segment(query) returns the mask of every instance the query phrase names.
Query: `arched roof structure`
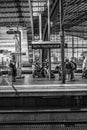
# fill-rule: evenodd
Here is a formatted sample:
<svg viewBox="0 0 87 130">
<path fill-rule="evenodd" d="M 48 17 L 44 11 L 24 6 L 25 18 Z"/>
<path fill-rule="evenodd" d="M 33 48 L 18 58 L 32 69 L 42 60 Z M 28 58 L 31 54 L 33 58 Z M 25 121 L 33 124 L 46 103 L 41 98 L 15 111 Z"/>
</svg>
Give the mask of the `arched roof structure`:
<svg viewBox="0 0 87 130">
<path fill-rule="evenodd" d="M 29 41 L 30 39 L 31 41 L 34 36 L 35 35 L 33 34 L 38 35 L 39 31 L 38 33 L 39 27 L 38 22 L 38 13 L 41 12 L 42 16 L 42 28 L 43 40 L 45 40 L 47 36 L 47 0 L 0 0 L 0 26 L 19 26 L 26 27 L 28 30 L 28 37 Z M 87 38 L 87 1 L 85 0 L 63 0 L 64 16 L 64 23 L 63 21 L 64 26 L 64 30 L 67 35 L 70 35 L 77 36 L 81 37 L 85 39 Z M 52 23 L 51 30 L 53 34 L 54 32 L 59 33 L 60 29 L 60 23 L 59 19 L 60 15 L 59 10 L 59 0 L 50 0 L 50 19 Z"/>
<path fill-rule="evenodd" d="M 30 0 L 0 0 L 0 27 L 8 27 L 6 28 L 15 27 L 20 27 L 25 28 L 27 29 L 28 37 L 28 41 L 31 41 L 33 36 L 32 35 L 33 30 L 32 29 L 32 20 L 31 11 L 31 7 Z"/>
<path fill-rule="evenodd" d="M 30 21 L 31 17 L 30 5 L 29 1 L 31 0 L 0 0 L 0 26 L 23 26 L 30 27 L 31 24 L 30 23 L 31 19 Z"/>
<path fill-rule="evenodd" d="M 63 22 L 64 30 L 67 35 L 77 36 L 81 37 L 85 39 L 87 38 L 87 1 L 85 0 L 63 0 L 63 10 L 64 8 L 63 13 L 64 11 L 63 16 Z M 59 9 L 60 5 L 59 4 L 59 0 L 55 0 L 54 2 L 53 0 L 53 6 L 51 8 L 50 18 L 52 23 L 53 23 L 51 28 L 52 32 L 56 32 L 59 33 L 60 29 L 60 14 Z M 45 24 L 44 38 L 45 40 L 46 34 L 47 24 L 46 26 Z"/>
</svg>

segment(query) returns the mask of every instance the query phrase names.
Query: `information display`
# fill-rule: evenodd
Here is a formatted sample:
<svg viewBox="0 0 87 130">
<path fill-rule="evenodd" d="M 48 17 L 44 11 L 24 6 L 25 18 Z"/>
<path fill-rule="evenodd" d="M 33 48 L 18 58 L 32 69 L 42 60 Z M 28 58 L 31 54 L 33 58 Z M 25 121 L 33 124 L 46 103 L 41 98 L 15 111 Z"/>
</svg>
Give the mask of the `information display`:
<svg viewBox="0 0 87 130">
<path fill-rule="evenodd" d="M 46 42 L 32 42 L 32 49 L 48 49 L 48 48 L 52 49 L 61 48 L 61 43 L 55 42 L 50 42 L 46 41 L 48 42 L 44 41 Z M 65 42 L 64 44 L 64 48 L 67 48 L 67 44 Z"/>
</svg>

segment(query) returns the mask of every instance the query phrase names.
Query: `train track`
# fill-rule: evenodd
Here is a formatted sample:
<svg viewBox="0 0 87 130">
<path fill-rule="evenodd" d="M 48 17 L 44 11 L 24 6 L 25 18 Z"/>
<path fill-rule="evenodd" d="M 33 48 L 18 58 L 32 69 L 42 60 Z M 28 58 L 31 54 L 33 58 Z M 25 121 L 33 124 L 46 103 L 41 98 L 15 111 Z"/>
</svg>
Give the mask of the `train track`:
<svg viewBox="0 0 87 130">
<path fill-rule="evenodd" d="M 0 130 L 31 130 L 62 130 L 72 129 L 73 130 L 87 130 L 87 110 L 73 110 L 75 111 L 67 110 L 61 110 L 63 111 L 59 110 L 6 110 L 4 111 L 0 111 Z"/>
</svg>

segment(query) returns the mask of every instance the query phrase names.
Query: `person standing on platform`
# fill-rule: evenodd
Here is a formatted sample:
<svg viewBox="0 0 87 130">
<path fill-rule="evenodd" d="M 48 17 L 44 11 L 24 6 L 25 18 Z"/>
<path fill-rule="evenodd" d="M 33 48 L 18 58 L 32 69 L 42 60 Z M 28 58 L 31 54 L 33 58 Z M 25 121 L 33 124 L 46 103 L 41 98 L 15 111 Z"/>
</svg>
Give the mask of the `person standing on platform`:
<svg viewBox="0 0 87 130">
<path fill-rule="evenodd" d="M 75 80 L 75 76 L 74 73 L 77 67 L 77 65 L 74 59 L 73 58 L 72 56 L 70 61 L 72 65 L 72 69 L 71 76 L 71 80 Z"/>
<path fill-rule="evenodd" d="M 61 72 L 62 74 L 61 70 L 62 72 L 61 68 L 61 64 L 60 64 L 56 66 L 55 70 L 58 74 L 59 79 L 58 77 L 58 79 L 61 80 Z"/>
<path fill-rule="evenodd" d="M 67 77 L 68 75 L 68 80 L 71 81 L 72 69 L 72 63 L 68 60 L 70 59 L 66 59 L 65 66 L 65 72 Z"/>
<path fill-rule="evenodd" d="M 10 61 L 10 64 L 9 65 L 11 69 L 12 78 L 12 82 L 15 82 L 16 81 L 16 77 L 17 73 L 16 66 L 15 61 L 14 63 L 11 59 Z"/>
<path fill-rule="evenodd" d="M 82 69 L 82 77 L 83 79 L 86 68 L 86 61 L 87 63 L 85 56 L 83 56 L 83 60 Z"/>
</svg>

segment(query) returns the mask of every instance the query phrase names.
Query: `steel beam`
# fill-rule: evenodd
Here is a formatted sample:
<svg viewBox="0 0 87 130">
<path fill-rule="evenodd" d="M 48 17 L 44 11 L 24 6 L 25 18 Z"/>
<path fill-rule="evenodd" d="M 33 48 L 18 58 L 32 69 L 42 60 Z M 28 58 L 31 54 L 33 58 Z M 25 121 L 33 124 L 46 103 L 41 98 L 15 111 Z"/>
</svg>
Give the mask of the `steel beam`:
<svg viewBox="0 0 87 130">
<path fill-rule="evenodd" d="M 61 45 L 61 60 L 62 74 L 62 83 L 65 83 L 65 75 L 64 62 L 64 31 L 63 18 L 63 0 L 61 0 L 59 1 L 60 15 L 60 31 Z"/>
</svg>

